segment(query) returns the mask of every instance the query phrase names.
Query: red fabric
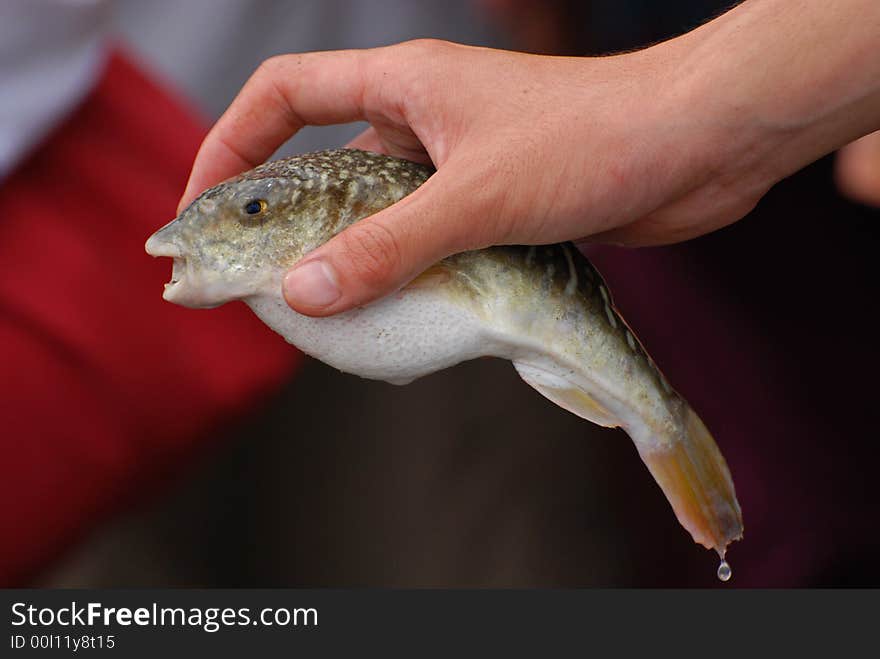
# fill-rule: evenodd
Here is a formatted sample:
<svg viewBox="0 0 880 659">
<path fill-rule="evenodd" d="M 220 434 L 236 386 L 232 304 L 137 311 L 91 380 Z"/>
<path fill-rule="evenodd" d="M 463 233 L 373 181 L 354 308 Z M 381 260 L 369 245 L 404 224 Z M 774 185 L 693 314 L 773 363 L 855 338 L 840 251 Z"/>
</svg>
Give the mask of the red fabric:
<svg viewBox="0 0 880 659">
<path fill-rule="evenodd" d="M 162 301 L 162 284 L 170 278 L 170 261 L 145 255 L 144 239 L 171 218 L 205 129 L 202 123 L 122 56 L 113 55 L 95 91 L 55 134 L 0 187 L 0 260 L 5 274 L 0 280 L 0 456 L 0 585 L 20 583 L 103 517 L 120 507 L 152 476 L 201 442 L 224 420 L 242 412 L 274 389 L 291 371 L 300 354 L 264 326 L 240 303 L 209 311 L 193 311 Z"/>
</svg>

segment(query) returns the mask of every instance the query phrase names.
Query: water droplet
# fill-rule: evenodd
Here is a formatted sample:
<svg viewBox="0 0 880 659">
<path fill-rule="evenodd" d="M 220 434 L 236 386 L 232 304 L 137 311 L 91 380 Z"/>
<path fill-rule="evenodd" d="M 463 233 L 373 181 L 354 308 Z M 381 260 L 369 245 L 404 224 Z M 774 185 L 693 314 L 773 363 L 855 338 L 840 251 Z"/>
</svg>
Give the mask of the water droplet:
<svg viewBox="0 0 880 659">
<path fill-rule="evenodd" d="M 717 572 L 717 576 L 720 581 L 725 582 L 729 581 L 732 576 L 732 570 L 729 564 L 726 560 L 722 560 L 719 565 Z"/>
</svg>

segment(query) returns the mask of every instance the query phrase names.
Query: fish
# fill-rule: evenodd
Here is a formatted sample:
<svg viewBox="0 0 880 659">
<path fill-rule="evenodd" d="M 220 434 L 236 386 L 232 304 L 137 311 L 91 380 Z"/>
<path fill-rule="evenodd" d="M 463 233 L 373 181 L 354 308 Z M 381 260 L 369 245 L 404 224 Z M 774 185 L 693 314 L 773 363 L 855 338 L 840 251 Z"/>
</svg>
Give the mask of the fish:
<svg viewBox="0 0 880 659">
<path fill-rule="evenodd" d="M 402 288 L 376 302 L 328 317 L 318 318 L 300 314 L 287 305 L 282 294 L 282 277 L 295 263 L 347 227 L 387 207 L 413 192 L 435 172 L 431 167 L 389 156 L 353 149 L 335 149 L 270 161 L 206 190 L 168 224 L 154 233 L 145 244 L 149 255 L 173 258 L 172 278 L 162 292 L 165 300 L 188 307 L 209 308 L 240 299 L 268 326 L 300 350 L 344 372 L 401 385 L 475 357 L 493 357 L 510 360 L 521 379 L 559 407 L 601 426 L 622 428 L 632 440 L 640 456 L 671 505 L 678 520 L 696 542 L 719 553 L 724 569 L 727 545 L 743 536 L 742 514 L 728 466 L 710 432 L 695 411 L 670 384 L 620 314 L 600 273 L 572 243 L 496 246 L 455 254 L 439 261 Z"/>
</svg>

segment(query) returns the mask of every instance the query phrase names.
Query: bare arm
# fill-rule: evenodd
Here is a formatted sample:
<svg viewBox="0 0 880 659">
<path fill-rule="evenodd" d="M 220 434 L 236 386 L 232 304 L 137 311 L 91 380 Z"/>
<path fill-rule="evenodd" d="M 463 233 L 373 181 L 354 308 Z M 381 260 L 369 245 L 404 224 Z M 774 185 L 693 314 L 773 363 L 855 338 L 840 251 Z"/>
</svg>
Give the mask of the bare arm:
<svg viewBox="0 0 880 659">
<path fill-rule="evenodd" d="M 428 41 L 412 42 L 380 49 L 287 55 L 267 61 L 255 74 L 203 142 L 181 205 L 206 187 L 261 162 L 303 125 L 367 120 L 373 125 L 354 145 L 436 164 L 439 172 L 407 199 L 353 226 L 302 260 L 284 281 L 287 301 L 304 314 L 329 315 L 389 294 L 438 259 L 455 252 L 502 243 L 541 243 L 584 238 L 638 245 L 680 241 L 741 219 L 774 183 L 839 146 L 880 127 L 880 4 L 875 0 L 751 0 L 689 34 L 635 53 L 599 58 L 545 57 Z"/>
</svg>

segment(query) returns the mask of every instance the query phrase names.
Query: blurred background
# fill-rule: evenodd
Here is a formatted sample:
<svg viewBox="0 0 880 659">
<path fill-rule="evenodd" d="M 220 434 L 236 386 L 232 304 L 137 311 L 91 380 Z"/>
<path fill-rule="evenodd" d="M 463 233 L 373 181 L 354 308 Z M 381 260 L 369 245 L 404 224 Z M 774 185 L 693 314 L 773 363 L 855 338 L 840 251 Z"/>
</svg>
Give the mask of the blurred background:
<svg viewBox="0 0 880 659">
<path fill-rule="evenodd" d="M 202 135 L 262 60 L 277 53 L 383 45 L 421 36 L 549 54 L 594 55 L 643 46 L 690 29 L 725 9 L 725 2 L 454 0 L 442 3 L 383 0 L 8 0 L 0 11 L 0 249 L 7 275 L 0 285 L 0 367 L 4 388 L 0 409 L 0 585 L 87 586 L 712 586 L 718 558 L 690 542 L 623 432 L 599 428 L 560 410 L 523 384 L 507 362 L 478 359 L 401 388 L 344 375 L 298 354 L 238 305 L 197 312 L 161 302 L 169 265 L 145 256 L 142 241 L 171 218 Z M 877 586 L 880 497 L 871 482 L 879 451 L 870 415 L 878 359 L 870 310 L 877 291 L 875 260 L 880 182 L 880 148 L 873 135 L 779 183 L 746 220 L 685 245 L 645 250 L 594 248 L 590 255 L 608 280 L 620 308 L 668 376 L 707 421 L 730 464 L 744 512 L 747 536 L 729 551 L 736 586 Z M 283 154 L 340 146 L 363 128 L 352 126 L 305 129 L 282 149 Z"/>
</svg>

